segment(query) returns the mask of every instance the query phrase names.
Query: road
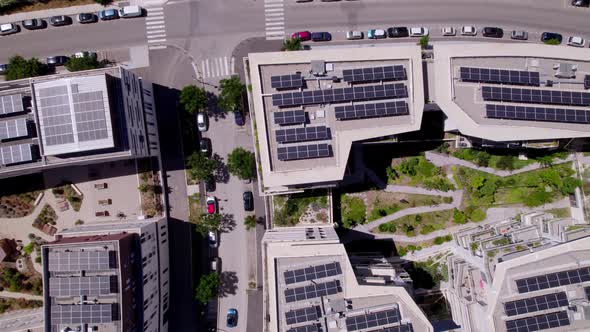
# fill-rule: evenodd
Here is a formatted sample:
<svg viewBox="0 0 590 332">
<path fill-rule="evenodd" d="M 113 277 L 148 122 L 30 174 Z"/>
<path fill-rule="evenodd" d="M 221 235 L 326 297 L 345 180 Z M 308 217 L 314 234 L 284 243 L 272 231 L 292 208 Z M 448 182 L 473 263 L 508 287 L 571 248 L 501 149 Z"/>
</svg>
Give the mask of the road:
<svg viewBox="0 0 590 332">
<path fill-rule="evenodd" d="M 43 308 L 37 308 L 39 309 L 24 310 L 0 316 L 0 330 L 4 332 L 16 332 L 25 331 L 29 329 L 37 331 L 42 331 L 43 323 Z"/>
</svg>

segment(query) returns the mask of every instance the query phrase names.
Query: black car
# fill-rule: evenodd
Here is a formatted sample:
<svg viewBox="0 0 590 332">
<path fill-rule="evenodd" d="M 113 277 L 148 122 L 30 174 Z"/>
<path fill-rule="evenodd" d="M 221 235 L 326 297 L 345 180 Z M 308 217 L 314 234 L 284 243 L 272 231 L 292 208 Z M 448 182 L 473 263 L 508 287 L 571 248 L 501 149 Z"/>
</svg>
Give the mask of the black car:
<svg viewBox="0 0 590 332">
<path fill-rule="evenodd" d="M 253 195 L 251 191 L 247 191 L 243 193 L 243 198 L 244 210 L 247 211 L 253 211 L 254 209 L 253 199 Z"/>
<path fill-rule="evenodd" d="M 588 7 L 590 3 L 590 1 L 588 0 L 572 0 L 571 4 L 572 6 L 581 7 Z"/>
<path fill-rule="evenodd" d="M 409 37 L 409 31 L 407 27 L 391 27 L 387 29 L 388 37 L 390 38 L 394 38 Z"/>
<path fill-rule="evenodd" d="M 25 29 L 30 30 L 34 30 L 41 29 L 46 27 L 46 23 L 44 20 L 38 19 L 27 19 L 29 20 L 24 20 L 22 21 L 22 25 Z"/>
<path fill-rule="evenodd" d="M 205 182 L 205 188 L 206 192 L 214 192 L 216 189 L 216 182 L 214 176 L 210 176 Z"/>
<path fill-rule="evenodd" d="M 53 57 L 48 57 L 46 60 L 47 64 L 53 66 L 60 66 L 65 65 L 65 63 L 70 59 L 66 56 L 51 56 Z"/>
<path fill-rule="evenodd" d="M 80 13 L 77 18 L 78 22 L 82 24 L 93 23 L 94 23 L 98 21 L 98 16 L 92 13 Z"/>
<path fill-rule="evenodd" d="M 562 40 L 563 39 L 561 34 L 550 32 L 543 32 L 541 37 L 541 41 L 545 43 L 550 43 L 561 44 Z M 557 42 L 552 42 L 550 41 L 554 40 Z"/>
<path fill-rule="evenodd" d="M 200 146 L 200 150 L 204 155 L 209 156 L 211 155 L 211 141 L 209 138 L 203 137 L 202 137 L 199 144 Z"/>
<path fill-rule="evenodd" d="M 315 42 L 327 41 L 331 41 L 332 38 L 330 33 L 328 32 L 313 32 L 311 35 L 311 40 Z"/>
<path fill-rule="evenodd" d="M 0 64 L 0 75 L 2 75 L 6 74 L 8 68 L 8 64 Z"/>
<path fill-rule="evenodd" d="M 232 113 L 234 113 L 234 116 L 235 124 L 239 126 L 243 126 L 245 123 L 244 117 L 241 111 L 240 110 L 236 110 Z"/>
<path fill-rule="evenodd" d="M 482 31 L 483 36 L 485 37 L 498 38 L 502 38 L 503 36 L 503 31 L 501 28 L 495 27 L 484 27 Z"/>
<path fill-rule="evenodd" d="M 54 16 L 50 18 L 50 24 L 57 27 L 59 26 L 63 26 L 72 24 L 72 19 L 68 16 L 61 15 L 57 16 Z"/>
</svg>

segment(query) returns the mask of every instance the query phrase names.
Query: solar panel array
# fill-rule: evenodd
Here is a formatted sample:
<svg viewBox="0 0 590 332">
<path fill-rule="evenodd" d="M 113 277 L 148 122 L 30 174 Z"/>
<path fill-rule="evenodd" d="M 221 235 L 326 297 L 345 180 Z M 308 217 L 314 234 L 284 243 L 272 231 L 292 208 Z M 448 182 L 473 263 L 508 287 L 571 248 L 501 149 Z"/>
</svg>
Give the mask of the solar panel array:
<svg viewBox="0 0 590 332">
<path fill-rule="evenodd" d="M 590 281 L 590 266 L 582 268 L 548 274 L 516 280 L 516 285 L 519 293 L 523 293 L 573 284 L 583 282 Z"/>
<path fill-rule="evenodd" d="M 305 127 L 276 130 L 276 139 L 278 143 L 291 143 L 308 141 L 325 140 L 330 139 L 330 132 L 326 126 L 317 126 L 313 127 Z"/>
<path fill-rule="evenodd" d="M 512 316 L 549 309 L 560 307 L 568 306 L 569 303 L 565 292 L 559 292 L 525 299 L 507 302 L 504 305 L 505 311 L 508 316 Z"/>
<path fill-rule="evenodd" d="M 304 123 L 306 122 L 306 118 L 304 110 L 296 110 L 294 111 L 274 112 L 274 120 L 275 124 L 280 125 L 288 125 Z"/>
<path fill-rule="evenodd" d="M 355 331 L 369 328 L 373 328 L 396 323 L 400 321 L 400 314 L 398 309 L 383 310 L 385 311 L 374 312 L 356 316 L 346 317 L 346 321 L 347 331 Z"/>
<path fill-rule="evenodd" d="M 32 144 L 21 144 L 17 145 L 6 146 L 0 147 L 0 164 L 4 165 L 8 165 L 13 164 L 24 162 L 29 162 L 33 160 L 32 151 Z"/>
<path fill-rule="evenodd" d="M 24 118 L 20 118 L 16 119 L 11 119 L 3 121 L 0 121 L 0 140 L 10 139 L 19 137 L 28 136 L 27 120 Z"/>
<path fill-rule="evenodd" d="M 406 80 L 406 74 L 405 69 L 403 65 L 396 65 L 394 66 L 373 67 L 354 69 L 347 69 L 343 70 L 343 80 L 346 82 L 370 82 L 388 80 Z"/>
<path fill-rule="evenodd" d="M 294 146 L 282 147 L 277 148 L 277 155 L 278 159 L 282 161 L 297 160 L 306 159 L 321 158 L 330 157 L 331 153 L 331 146 L 328 144 L 322 143 L 320 144 L 315 144 Z"/>
<path fill-rule="evenodd" d="M 373 330 L 367 331 L 370 332 L 413 332 L 412 325 L 410 324 L 405 324 L 407 325 L 402 325 L 384 328 L 383 329 Z"/>
<path fill-rule="evenodd" d="M 63 324 L 92 324 L 109 323 L 113 321 L 113 304 L 96 304 L 88 305 L 82 304 L 84 305 L 57 305 L 51 306 L 51 321 L 52 325 Z"/>
<path fill-rule="evenodd" d="M 92 276 L 88 277 L 51 277 L 49 280 L 49 295 L 53 297 L 67 297 L 83 295 L 107 295 L 116 292 L 116 287 L 117 281 L 115 276 Z"/>
<path fill-rule="evenodd" d="M 360 86 L 320 90 L 316 90 L 299 92 L 291 92 L 279 94 L 273 94 L 272 97 L 273 106 L 281 107 L 314 104 L 323 104 L 345 102 L 356 100 L 366 100 L 392 98 L 402 98 L 407 97 L 407 90 L 405 84 L 400 83 L 394 84 L 376 85 Z"/>
<path fill-rule="evenodd" d="M 74 142 L 74 131 L 71 113 L 67 85 L 38 89 L 37 94 L 39 99 L 37 104 L 41 118 L 42 128 L 45 145 L 51 146 L 72 143 Z"/>
<path fill-rule="evenodd" d="M 585 89 L 589 89 L 590 87 L 590 75 L 585 75 L 584 80 L 584 87 Z"/>
<path fill-rule="evenodd" d="M 506 326 L 507 332 L 525 332 L 542 330 L 564 326 L 571 325 L 566 311 L 561 311 L 559 312 L 541 315 L 519 319 L 516 320 L 506 321 Z"/>
<path fill-rule="evenodd" d="M 48 259 L 48 266 L 49 271 L 85 271 L 108 270 L 114 268 L 114 251 L 80 251 L 78 252 L 50 252 Z"/>
<path fill-rule="evenodd" d="M 314 280 L 322 278 L 334 276 L 342 274 L 341 266 L 339 262 L 334 262 L 326 264 L 310 266 L 308 267 L 284 272 L 285 284 L 290 284 L 307 281 Z"/>
<path fill-rule="evenodd" d="M 319 318 L 319 313 L 321 314 L 319 306 L 314 306 L 300 309 L 291 310 L 285 313 L 286 320 L 286 324 L 289 325 L 301 323 L 309 321 L 313 321 Z"/>
<path fill-rule="evenodd" d="M 590 93 L 584 92 L 561 91 L 555 90 L 547 90 L 519 88 L 497 87 L 483 86 L 482 89 L 483 100 L 489 100 L 511 102 L 530 103 L 551 104 L 581 106 L 590 106 Z"/>
<path fill-rule="evenodd" d="M 285 300 L 288 303 L 310 299 L 329 295 L 333 295 L 341 292 L 340 288 L 340 284 L 339 280 L 336 280 L 323 283 L 318 283 L 300 287 L 289 289 L 284 290 Z"/>
<path fill-rule="evenodd" d="M 23 112 L 24 108 L 21 94 L 14 94 L 12 95 L 0 96 L 0 115 L 5 115 L 13 113 Z"/>
<path fill-rule="evenodd" d="M 108 137 L 108 133 L 105 112 L 105 99 L 102 91 L 89 91 L 91 92 L 76 93 L 72 93 L 72 97 L 78 141 L 83 142 L 104 139 Z"/>
<path fill-rule="evenodd" d="M 318 324 L 311 324 L 309 325 L 301 326 L 297 327 L 293 327 L 287 330 L 287 332 L 318 332 L 320 331 L 320 327 L 319 329 Z"/>
<path fill-rule="evenodd" d="M 350 120 L 367 118 L 384 117 L 404 115 L 409 115 L 408 104 L 404 101 L 394 101 L 396 102 L 391 102 L 367 104 L 359 104 L 344 106 L 339 106 L 335 107 L 335 115 L 337 120 Z"/>
<path fill-rule="evenodd" d="M 271 76 L 271 87 L 276 89 L 295 88 L 299 88 L 303 86 L 303 79 L 301 74 L 293 74 L 291 75 Z"/>
<path fill-rule="evenodd" d="M 581 123 L 586 124 L 590 123 L 590 111 L 575 109 L 562 109 L 528 106 L 499 105 L 491 104 L 486 104 L 486 117 L 490 118 L 515 120 L 538 121 L 551 122 L 574 123 Z"/>
<path fill-rule="evenodd" d="M 470 67 L 460 67 L 460 76 L 461 80 L 468 82 L 494 83 L 533 86 L 540 86 L 540 79 L 539 72 L 511 70 L 494 69 Z"/>
</svg>

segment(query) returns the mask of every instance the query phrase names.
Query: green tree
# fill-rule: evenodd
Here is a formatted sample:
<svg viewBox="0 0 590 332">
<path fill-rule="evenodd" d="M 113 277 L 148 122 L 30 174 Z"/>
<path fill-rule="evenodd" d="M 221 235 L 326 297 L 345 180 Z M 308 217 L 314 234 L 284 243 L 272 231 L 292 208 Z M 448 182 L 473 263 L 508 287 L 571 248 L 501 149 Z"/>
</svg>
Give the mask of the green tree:
<svg viewBox="0 0 590 332">
<path fill-rule="evenodd" d="M 195 290 L 195 297 L 200 303 L 204 304 L 213 299 L 217 296 L 221 282 L 219 274 L 213 272 L 202 276 Z"/>
<path fill-rule="evenodd" d="M 553 156 L 549 155 L 545 155 L 537 158 L 536 159 L 541 165 L 543 167 L 551 167 L 553 164 Z"/>
<path fill-rule="evenodd" d="M 427 49 L 429 42 L 429 36 L 422 36 L 419 41 L 419 45 L 420 45 L 422 49 Z"/>
<path fill-rule="evenodd" d="M 458 224 L 465 224 L 467 219 L 467 218 L 464 212 L 459 210 L 455 208 L 453 211 L 453 221 Z"/>
<path fill-rule="evenodd" d="M 85 56 L 80 58 L 76 57 L 69 58 L 66 63 L 65 66 L 68 71 L 73 72 L 102 68 L 104 64 L 97 60 L 96 56 Z"/>
<path fill-rule="evenodd" d="M 214 160 L 210 159 L 199 151 L 195 151 L 187 158 L 186 162 L 186 166 L 189 170 L 189 175 L 191 179 L 199 181 L 206 180 L 210 178 L 217 165 Z"/>
<path fill-rule="evenodd" d="M 26 59 L 19 55 L 11 57 L 8 64 L 8 68 L 6 72 L 6 80 L 14 80 L 38 76 L 46 74 L 47 70 L 47 66 L 43 64 L 36 58 Z"/>
<path fill-rule="evenodd" d="M 560 192 L 564 195 L 567 195 L 575 193 L 575 189 L 582 186 L 582 182 L 578 179 L 571 177 L 566 177 L 568 178 L 564 178 L 559 188 Z"/>
<path fill-rule="evenodd" d="M 207 107 L 208 103 L 208 100 L 206 92 L 203 88 L 198 87 L 194 85 L 188 85 L 183 88 L 180 94 L 180 102 L 183 106 L 186 112 L 192 114 Z"/>
<path fill-rule="evenodd" d="M 417 173 L 417 168 L 419 163 L 419 159 L 415 157 L 405 159 L 401 162 L 400 166 L 400 170 L 402 173 L 412 177 L 416 175 Z"/>
<path fill-rule="evenodd" d="M 542 205 L 551 202 L 552 198 L 551 194 L 550 192 L 546 192 L 544 188 L 537 188 L 531 193 L 525 197 L 524 198 L 524 202 L 526 206 L 533 207 Z"/>
<path fill-rule="evenodd" d="M 188 220 L 195 225 L 195 231 L 202 236 L 206 237 L 209 231 L 216 231 L 220 229 L 221 225 L 221 220 L 222 216 L 219 214 L 207 214 L 203 213 L 203 214 L 196 216 L 191 215 Z"/>
<path fill-rule="evenodd" d="M 240 111 L 242 108 L 242 95 L 245 90 L 245 85 L 241 83 L 239 76 L 233 76 L 228 79 L 222 79 L 220 82 L 220 92 L 218 100 L 218 105 L 225 111 Z"/>
<path fill-rule="evenodd" d="M 252 215 L 248 215 L 244 220 L 244 224 L 246 228 L 246 230 L 250 230 L 256 227 L 257 223 L 257 221 L 256 216 Z"/>
<path fill-rule="evenodd" d="M 297 38 L 290 38 L 285 40 L 284 39 L 281 50 L 284 51 L 297 51 L 302 49 L 301 39 Z"/>
<path fill-rule="evenodd" d="M 251 152 L 244 149 L 240 147 L 238 147 L 231 152 L 228 156 L 228 163 L 227 165 L 230 173 L 238 177 L 238 178 L 246 180 L 255 178 L 255 155 Z"/>
<path fill-rule="evenodd" d="M 496 167 L 503 170 L 510 170 L 510 171 L 515 169 L 515 165 L 514 164 L 515 160 L 514 156 L 504 155 L 500 157 L 496 163 Z"/>
</svg>

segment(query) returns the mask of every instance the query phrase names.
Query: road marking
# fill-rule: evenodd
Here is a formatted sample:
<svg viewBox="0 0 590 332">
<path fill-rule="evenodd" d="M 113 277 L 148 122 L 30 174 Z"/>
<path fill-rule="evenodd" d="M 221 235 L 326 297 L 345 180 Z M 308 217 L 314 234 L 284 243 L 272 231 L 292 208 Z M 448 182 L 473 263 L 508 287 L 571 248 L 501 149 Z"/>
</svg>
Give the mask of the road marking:
<svg viewBox="0 0 590 332">
<path fill-rule="evenodd" d="M 209 58 L 202 60 L 200 65 L 201 69 L 201 79 L 213 78 L 220 77 L 226 77 L 231 76 L 235 74 L 235 57 L 223 56 L 224 57 Z"/>
<path fill-rule="evenodd" d="M 284 31 L 284 27 L 282 26 L 273 26 L 271 27 L 266 27 L 266 30 L 267 32 L 273 30 L 280 30 Z"/>
<path fill-rule="evenodd" d="M 266 8 L 281 7 L 282 9 L 284 5 L 281 3 L 266 3 L 264 6 L 266 11 Z"/>
<path fill-rule="evenodd" d="M 284 8 L 282 7 L 280 8 L 273 8 L 265 9 L 265 12 L 269 13 L 272 12 L 283 12 L 284 10 Z"/>
<path fill-rule="evenodd" d="M 284 30 L 279 30 L 281 31 L 266 31 L 266 35 L 269 36 L 284 36 Z"/>
<path fill-rule="evenodd" d="M 232 75 L 235 74 L 235 57 L 231 57 L 230 62 L 230 66 L 231 70 L 230 74 Z"/>
<path fill-rule="evenodd" d="M 149 16 L 145 18 L 147 22 L 148 21 L 162 19 L 164 18 L 164 15 L 161 15 L 157 16 Z"/>
<path fill-rule="evenodd" d="M 147 31 L 148 30 L 152 30 L 165 28 L 165 25 L 154 26 L 152 25 L 150 26 L 146 26 Z"/>
<path fill-rule="evenodd" d="M 229 64 L 227 60 L 227 56 L 225 56 L 224 59 L 225 71 L 226 75 L 229 75 Z"/>
<path fill-rule="evenodd" d="M 148 47 L 151 50 L 153 50 L 164 49 L 168 47 L 165 45 L 152 45 Z"/>
<path fill-rule="evenodd" d="M 284 0 L 265 0 L 264 4 L 265 24 L 265 31 L 267 40 L 273 40 L 280 39 L 284 38 L 285 33 L 284 31 L 285 21 L 285 17 Z"/>
<path fill-rule="evenodd" d="M 155 35 L 149 35 L 148 38 L 161 38 L 166 37 L 166 34 L 159 34 Z"/>
<path fill-rule="evenodd" d="M 146 24 L 147 26 L 159 24 L 162 25 L 160 24 L 165 24 L 165 21 L 164 20 L 161 20 L 157 21 L 147 21 Z"/>
<path fill-rule="evenodd" d="M 280 22 L 278 21 L 276 22 L 267 22 L 265 23 L 267 27 L 269 26 L 284 25 L 284 22 L 280 21 Z"/>
<path fill-rule="evenodd" d="M 266 38 L 266 40 L 283 40 L 285 38 L 284 35 L 279 36 L 275 36 L 267 35 Z"/>
<path fill-rule="evenodd" d="M 154 39 L 148 40 L 148 43 L 159 43 L 164 42 L 166 41 L 165 37 L 164 39 Z"/>
<path fill-rule="evenodd" d="M 148 44 L 148 49 L 151 50 L 161 49 L 167 47 L 164 45 L 149 45 L 152 44 L 166 42 L 166 27 L 164 9 L 163 7 L 156 7 L 154 8 L 148 8 L 147 16 L 145 20 L 147 42 Z"/>
<path fill-rule="evenodd" d="M 146 31 L 149 39 L 150 35 L 155 34 L 160 34 L 165 33 L 165 29 L 161 29 L 159 30 L 152 30 Z"/>
</svg>

